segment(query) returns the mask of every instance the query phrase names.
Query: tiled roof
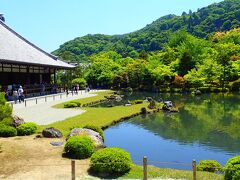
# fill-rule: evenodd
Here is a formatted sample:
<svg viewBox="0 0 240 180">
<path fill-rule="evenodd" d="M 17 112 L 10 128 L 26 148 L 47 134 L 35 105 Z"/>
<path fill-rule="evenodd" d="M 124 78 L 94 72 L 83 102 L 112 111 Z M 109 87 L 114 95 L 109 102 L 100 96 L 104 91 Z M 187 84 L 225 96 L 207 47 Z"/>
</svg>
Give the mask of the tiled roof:
<svg viewBox="0 0 240 180">
<path fill-rule="evenodd" d="M 0 19 L 0 62 L 6 62 L 16 64 L 14 63 L 23 64 L 37 65 L 50 66 L 60 68 L 73 68 L 76 67 L 72 65 L 58 59 L 57 57 L 50 54 L 44 51 L 27 40 L 10 28 L 3 22 Z"/>
</svg>

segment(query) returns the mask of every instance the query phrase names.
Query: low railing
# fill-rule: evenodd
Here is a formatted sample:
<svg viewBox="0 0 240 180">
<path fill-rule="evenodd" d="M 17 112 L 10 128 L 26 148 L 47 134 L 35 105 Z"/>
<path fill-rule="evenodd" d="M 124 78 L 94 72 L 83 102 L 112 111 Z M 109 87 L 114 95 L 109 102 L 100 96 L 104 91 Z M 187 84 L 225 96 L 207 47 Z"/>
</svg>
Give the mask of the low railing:
<svg viewBox="0 0 240 180">
<path fill-rule="evenodd" d="M 66 177 L 66 179 L 70 179 L 74 180 L 79 179 L 80 174 L 82 174 L 82 168 L 86 169 L 86 176 L 87 174 L 87 170 L 89 167 L 89 162 L 78 160 L 70 160 L 67 164 L 65 160 L 63 163 L 43 164 L 27 164 L 23 166 L 26 167 L 33 167 L 34 170 L 37 166 L 38 167 L 37 171 L 39 172 L 43 169 L 49 169 L 53 168 L 54 172 L 49 174 L 48 172 L 47 176 L 51 176 L 52 177 L 47 177 L 48 179 L 53 178 L 53 179 L 57 177 Z M 192 174 L 192 178 L 190 179 L 197 180 L 198 176 L 198 172 L 196 168 L 196 161 L 192 159 L 192 162 L 186 163 L 165 162 L 156 162 L 159 164 L 167 164 L 172 165 L 172 164 L 186 167 L 187 165 L 190 170 L 191 167 Z M 148 161 L 148 159 L 145 155 L 142 160 L 136 163 L 141 165 L 143 168 L 142 175 L 142 179 L 144 180 L 148 180 L 149 176 L 149 172 L 148 168 L 151 164 L 152 163 L 157 163 L 155 162 Z M 102 165 L 106 164 L 121 163 L 123 162 L 116 162 L 110 163 L 112 162 L 108 163 L 98 163 Z M 37 173 L 43 177 L 44 173 Z M 189 179 L 189 175 L 186 175 L 185 179 L 186 178 Z M 59 171 L 54 170 L 54 167 L 59 169 L 57 170 Z M 64 171 L 60 171 L 63 167 Z M 171 178 L 171 174 L 169 174 L 169 178 Z M 180 178 L 184 178 L 185 177 L 182 177 Z M 171 171 L 168 172 L 171 173 Z"/>
<path fill-rule="evenodd" d="M 44 102 L 48 102 L 50 100 L 54 101 L 58 98 L 57 97 L 60 99 L 63 99 L 65 96 L 65 99 L 69 97 L 77 96 L 83 94 L 89 93 L 91 92 L 95 92 L 99 91 L 96 89 L 92 89 L 94 90 L 90 90 L 89 92 L 85 90 L 81 90 L 76 92 L 74 91 L 69 91 L 69 93 L 64 92 L 62 93 L 52 94 L 48 95 L 40 96 L 29 98 L 25 98 L 23 104 L 24 102 L 24 106 L 27 107 L 30 101 L 35 102 L 35 104 L 38 104 L 40 100 L 44 100 Z M 13 101 L 8 101 L 7 103 L 11 104 L 11 105 L 13 108 L 15 104 L 20 104 Z"/>
</svg>

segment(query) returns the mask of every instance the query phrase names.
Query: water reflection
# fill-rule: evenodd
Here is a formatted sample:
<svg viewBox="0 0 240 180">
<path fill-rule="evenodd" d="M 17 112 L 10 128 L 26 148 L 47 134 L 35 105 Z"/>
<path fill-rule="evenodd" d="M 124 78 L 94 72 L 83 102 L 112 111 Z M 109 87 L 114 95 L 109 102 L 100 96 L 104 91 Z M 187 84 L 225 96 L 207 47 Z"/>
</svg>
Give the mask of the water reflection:
<svg viewBox="0 0 240 180">
<path fill-rule="evenodd" d="M 105 131 L 106 143 L 109 146 L 116 146 L 121 147 L 130 151 L 135 161 L 141 160 L 142 156 L 147 155 L 154 161 L 159 161 L 182 162 L 189 163 L 193 159 L 201 160 L 202 159 L 216 159 L 223 165 L 229 157 L 240 154 L 240 95 L 236 94 L 208 94 L 197 97 L 195 96 L 185 94 L 185 95 L 161 94 L 162 95 L 155 95 L 155 99 L 162 98 L 165 100 L 171 100 L 180 111 L 180 112 L 176 114 L 160 113 L 148 115 L 144 117 L 140 116 L 134 118 L 110 128 Z M 138 94 L 130 97 L 132 99 L 138 99 L 154 95 L 148 94 Z M 170 166 L 175 168 L 186 169 L 182 167 Z"/>
</svg>

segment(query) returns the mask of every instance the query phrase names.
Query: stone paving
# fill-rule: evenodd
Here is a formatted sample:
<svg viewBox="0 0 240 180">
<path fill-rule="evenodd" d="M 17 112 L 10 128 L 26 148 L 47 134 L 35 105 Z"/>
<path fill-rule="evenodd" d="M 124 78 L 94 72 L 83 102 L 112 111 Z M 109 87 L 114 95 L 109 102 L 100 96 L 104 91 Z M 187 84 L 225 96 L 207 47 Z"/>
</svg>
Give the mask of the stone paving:
<svg viewBox="0 0 240 180">
<path fill-rule="evenodd" d="M 27 122 L 31 121 L 36 123 L 39 125 L 45 125 L 58 121 L 64 120 L 67 118 L 75 116 L 85 112 L 84 110 L 78 109 L 66 109 L 60 108 L 62 109 L 53 108 L 52 106 L 68 101 L 82 98 L 95 96 L 95 94 L 89 93 L 84 91 L 80 91 L 79 90 L 78 95 L 70 93 L 67 97 L 66 93 L 59 94 L 54 95 L 51 95 L 38 97 L 26 99 L 26 105 L 25 107 L 25 102 L 23 103 L 13 104 L 13 114 L 18 116 L 22 118 Z M 96 91 L 91 91 L 94 92 Z"/>
</svg>

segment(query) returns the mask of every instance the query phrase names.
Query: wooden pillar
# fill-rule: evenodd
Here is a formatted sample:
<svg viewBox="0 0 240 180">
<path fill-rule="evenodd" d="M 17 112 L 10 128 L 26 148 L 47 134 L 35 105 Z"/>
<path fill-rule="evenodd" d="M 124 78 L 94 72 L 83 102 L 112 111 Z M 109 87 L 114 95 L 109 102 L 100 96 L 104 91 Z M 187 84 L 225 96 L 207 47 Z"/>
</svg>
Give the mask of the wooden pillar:
<svg viewBox="0 0 240 180">
<path fill-rule="evenodd" d="M 32 83 L 30 81 L 30 72 L 29 74 L 30 70 L 29 72 L 29 66 L 27 66 L 27 75 L 26 84 L 30 85 L 28 84 Z"/>
<path fill-rule="evenodd" d="M 54 68 L 54 84 L 56 84 L 56 68 Z"/>
<path fill-rule="evenodd" d="M 147 180 L 148 178 L 147 170 L 147 166 L 148 162 L 147 163 L 147 158 L 145 155 L 143 158 L 143 180 Z"/>
</svg>

